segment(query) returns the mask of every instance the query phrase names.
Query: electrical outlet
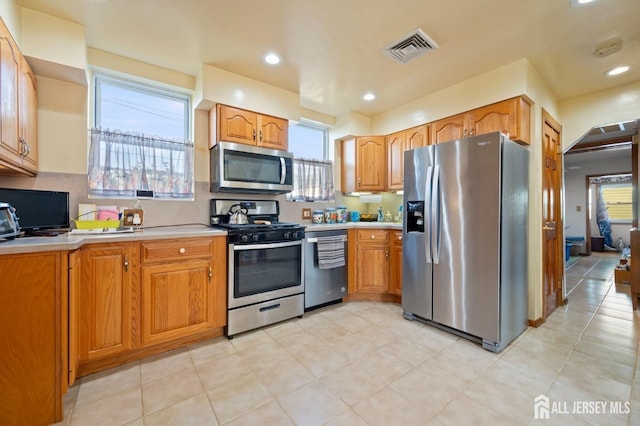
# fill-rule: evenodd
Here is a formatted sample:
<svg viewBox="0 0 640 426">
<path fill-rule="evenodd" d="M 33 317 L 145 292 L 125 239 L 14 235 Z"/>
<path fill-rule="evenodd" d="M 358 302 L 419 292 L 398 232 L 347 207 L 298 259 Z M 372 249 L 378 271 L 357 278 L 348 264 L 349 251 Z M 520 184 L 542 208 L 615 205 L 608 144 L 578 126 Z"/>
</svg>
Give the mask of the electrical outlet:
<svg viewBox="0 0 640 426">
<path fill-rule="evenodd" d="M 123 226 L 141 226 L 143 222 L 143 210 L 139 209 L 124 209 L 123 216 Z"/>
<path fill-rule="evenodd" d="M 310 219 L 312 218 L 311 209 L 309 208 L 303 208 L 302 211 L 302 219 Z"/>
</svg>

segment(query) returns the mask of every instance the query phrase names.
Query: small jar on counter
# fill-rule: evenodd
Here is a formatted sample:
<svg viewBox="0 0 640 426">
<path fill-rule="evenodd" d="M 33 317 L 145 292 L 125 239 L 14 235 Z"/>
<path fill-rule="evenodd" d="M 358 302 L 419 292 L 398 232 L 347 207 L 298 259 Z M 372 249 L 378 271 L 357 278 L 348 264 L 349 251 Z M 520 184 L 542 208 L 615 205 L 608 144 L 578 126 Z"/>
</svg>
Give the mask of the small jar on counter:
<svg viewBox="0 0 640 426">
<path fill-rule="evenodd" d="M 323 223 L 324 219 L 324 212 L 321 210 L 314 210 L 312 214 L 312 223 L 316 224 L 320 224 Z"/>
<path fill-rule="evenodd" d="M 331 224 L 336 223 L 337 219 L 337 216 L 336 209 L 332 207 L 329 207 L 325 209 L 324 214 L 325 223 L 329 223 Z"/>
</svg>

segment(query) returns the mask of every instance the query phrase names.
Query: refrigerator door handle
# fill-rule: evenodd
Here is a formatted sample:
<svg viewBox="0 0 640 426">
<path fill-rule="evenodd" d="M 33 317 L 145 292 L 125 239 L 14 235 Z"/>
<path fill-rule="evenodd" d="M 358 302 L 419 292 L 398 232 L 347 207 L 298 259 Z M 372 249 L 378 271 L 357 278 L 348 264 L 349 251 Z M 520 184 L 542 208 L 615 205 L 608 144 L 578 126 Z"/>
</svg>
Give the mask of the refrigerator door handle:
<svg viewBox="0 0 640 426">
<path fill-rule="evenodd" d="M 440 198 L 440 184 L 439 180 L 440 168 L 437 164 L 434 169 L 434 173 L 433 182 L 431 190 L 430 216 L 431 228 L 429 245 L 431 246 L 430 251 L 432 251 L 433 263 L 437 264 L 439 263 L 441 236 L 441 226 L 440 219 L 441 221 L 440 207 L 438 203 Z"/>
<path fill-rule="evenodd" d="M 427 171 L 427 175 L 424 200 L 425 204 L 423 214 L 423 221 L 425 221 L 424 226 L 426 229 L 425 235 L 426 249 L 425 251 L 426 255 L 426 263 L 432 263 L 431 243 L 430 212 L 431 208 L 426 205 L 429 201 L 428 197 L 430 192 L 432 189 L 433 167 L 428 165 Z"/>
</svg>

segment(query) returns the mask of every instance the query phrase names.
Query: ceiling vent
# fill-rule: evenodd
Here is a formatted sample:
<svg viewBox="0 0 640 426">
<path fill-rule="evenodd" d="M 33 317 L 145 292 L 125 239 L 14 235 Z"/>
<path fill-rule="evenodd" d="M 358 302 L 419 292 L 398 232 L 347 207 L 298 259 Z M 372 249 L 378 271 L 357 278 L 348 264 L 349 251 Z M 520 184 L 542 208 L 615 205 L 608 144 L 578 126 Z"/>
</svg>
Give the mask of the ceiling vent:
<svg viewBox="0 0 640 426">
<path fill-rule="evenodd" d="M 387 46 L 383 49 L 384 53 L 396 61 L 403 64 L 408 62 L 434 49 L 438 48 L 437 44 L 432 40 L 421 30 L 417 28 L 417 30 L 409 34 L 402 39 Z"/>
</svg>

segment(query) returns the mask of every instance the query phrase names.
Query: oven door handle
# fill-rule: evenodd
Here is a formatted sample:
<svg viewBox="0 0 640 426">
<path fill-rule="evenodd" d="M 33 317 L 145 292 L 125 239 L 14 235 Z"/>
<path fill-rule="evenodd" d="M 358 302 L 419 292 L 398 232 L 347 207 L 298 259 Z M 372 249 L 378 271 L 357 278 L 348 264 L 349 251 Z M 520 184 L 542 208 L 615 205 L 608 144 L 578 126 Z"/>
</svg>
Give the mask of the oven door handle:
<svg viewBox="0 0 640 426">
<path fill-rule="evenodd" d="M 302 246 L 302 240 L 295 240 L 297 241 L 279 242 L 275 243 L 273 242 L 269 242 L 252 244 L 244 245 L 232 244 L 234 251 L 253 250 L 260 249 L 281 248 L 285 247 Z"/>
</svg>

